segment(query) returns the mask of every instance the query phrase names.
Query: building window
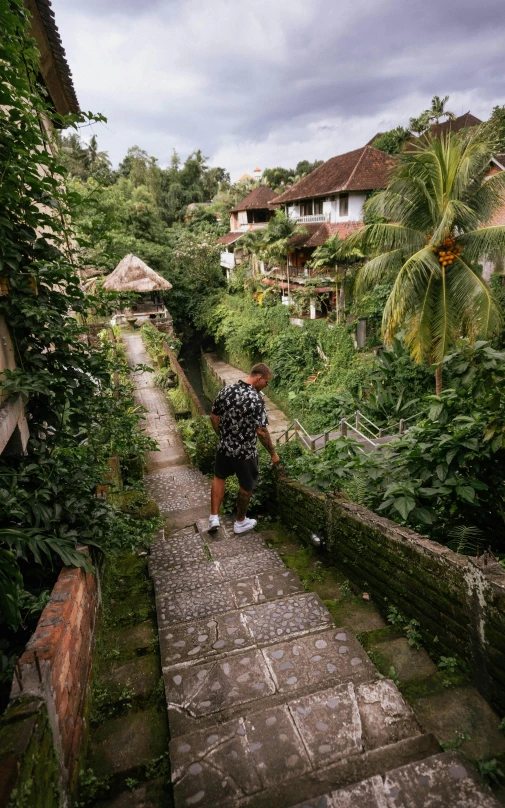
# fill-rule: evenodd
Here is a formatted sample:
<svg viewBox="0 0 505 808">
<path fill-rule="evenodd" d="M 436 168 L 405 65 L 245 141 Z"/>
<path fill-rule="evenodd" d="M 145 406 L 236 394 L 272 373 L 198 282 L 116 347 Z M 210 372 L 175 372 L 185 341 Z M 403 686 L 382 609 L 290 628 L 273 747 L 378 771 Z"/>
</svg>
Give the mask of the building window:
<svg viewBox="0 0 505 808">
<path fill-rule="evenodd" d="M 314 203 L 314 215 L 318 215 L 323 213 L 323 200 L 315 200 Z"/>
<path fill-rule="evenodd" d="M 348 210 L 349 196 L 346 192 L 345 194 L 340 194 L 339 199 L 339 215 L 340 217 L 348 215 Z"/>
<path fill-rule="evenodd" d="M 313 202 L 312 200 L 308 200 L 303 202 L 300 204 L 300 216 L 311 216 L 313 213 Z"/>
</svg>

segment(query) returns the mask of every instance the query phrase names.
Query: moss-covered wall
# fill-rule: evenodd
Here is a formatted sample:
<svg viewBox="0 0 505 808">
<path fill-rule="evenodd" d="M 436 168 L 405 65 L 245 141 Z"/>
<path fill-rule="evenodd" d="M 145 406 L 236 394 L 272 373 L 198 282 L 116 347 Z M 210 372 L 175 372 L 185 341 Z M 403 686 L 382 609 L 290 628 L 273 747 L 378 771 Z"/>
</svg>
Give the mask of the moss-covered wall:
<svg viewBox="0 0 505 808">
<path fill-rule="evenodd" d="M 423 642 L 443 655 L 460 657 L 468 665 L 476 686 L 501 714 L 505 713 L 505 570 L 491 557 L 473 559 L 463 556 L 412 531 L 333 494 L 323 496 L 279 474 L 276 480 L 278 514 L 284 523 L 308 541 L 313 531 L 326 539 L 326 550 L 342 571 L 360 590 L 368 592 L 385 614 L 393 607 L 408 621 L 418 620 Z"/>
<path fill-rule="evenodd" d="M 58 765 L 46 707 L 43 701 L 35 698 L 17 699 L 10 705 L 0 721 L 0 805 L 10 808 L 57 808 L 60 804 L 59 777 Z"/>
<path fill-rule="evenodd" d="M 201 353 L 201 367 L 202 383 L 204 394 L 210 401 L 214 401 L 219 391 L 223 387 L 221 380 L 217 377 L 208 363 L 204 352 Z"/>
<path fill-rule="evenodd" d="M 197 396 L 188 380 L 184 371 L 177 359 L 173 351 L 165 340 L 162 343 L 164 352 L 168 357 L 171 369 L 176 375 L 178 380 L 179 388 L 183 394 L 189 410 L 194 418 L 206 414 L 201 405 Z"/>
</svg>

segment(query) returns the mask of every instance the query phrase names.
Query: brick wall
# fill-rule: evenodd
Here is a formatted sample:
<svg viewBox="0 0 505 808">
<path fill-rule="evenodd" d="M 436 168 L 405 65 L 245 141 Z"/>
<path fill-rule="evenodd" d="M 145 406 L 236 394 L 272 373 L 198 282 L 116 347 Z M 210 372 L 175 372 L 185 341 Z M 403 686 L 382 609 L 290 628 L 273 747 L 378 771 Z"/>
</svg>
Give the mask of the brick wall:
<svg viewBox="0 0 505 808">
<path fill-rule="evenodd" d="M 63 568 L 53 589 L 50 600 L 41 616 L 36 629 L 17 665 L 10 699 L 37 697 L 45 702 L 60 766 L 60 777 L 64 791 L 72 790 L 78 771 L 78 760 L 86 739 L 86 726 L 85 713 L 87 689 L 91 668 L 94 639 L 94 631 L 99 598 L 97 577 L 78 568 Z"/>
<path fill-rule="evenodd" d="M 468 558 L 378 515 L 335 494 L 321 495 L 287 478 L 282 473 L 277 475 L 276 484 L 278 513 L 284 523 L 307 541 L 313 531 L 324 537 L 327 552 L 340 568 L 361 590 L 369 592 L 384 613 L 394 605 L 405 618 L 418 620 L 425 642 L 442 654 L 461 657 L 468 665 L 475 685 L 501 714 L 505 714 L 505 571 L 492 557 Z"/>
</svg>

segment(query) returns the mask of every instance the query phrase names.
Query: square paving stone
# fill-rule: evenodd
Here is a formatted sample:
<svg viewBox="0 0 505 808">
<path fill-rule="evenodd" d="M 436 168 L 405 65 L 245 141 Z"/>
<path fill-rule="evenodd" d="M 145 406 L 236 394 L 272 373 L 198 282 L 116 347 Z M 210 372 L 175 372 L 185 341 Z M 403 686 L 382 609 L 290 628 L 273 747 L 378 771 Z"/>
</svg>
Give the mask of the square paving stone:
<svg viewBox="0 0 505 808">
<path fill-rule="evenodd" d="M 220 526 L 218 530 L 210 532 L 208 532 L 208 517 L 201 519 L 197 519 L 196 524 L 198 532 L 206 543 L 210 545 L 220 542 L 220 541 L 233 540 L 234 536 L 233 527 L 233 518 L 230 517 L 226 516 L 220 516 Z"/>
<path fill-rule="evenodd" d="M 181 568 L 196 563 L 203 563 L 208 561 L 208 559 L 203 543 L 200 537 L 193 533 L 194 535 L 173 540 L 166 540 L 160 541 L 150 548 L 150 561 L 149 565 L 151 574 L 155 573 L 166 572 L 173 568 Z"/>
<path fill-rule="evenodd" d="M 351 755 L 357 755 L 363 751 L 361 719 L 354 689 L 351 684 L 346 684 L 289 702 L 289 708 L 306 747 L 313 765 L 316 768 Z"/>
<path fill-rule="evenodd" d="M 356 694 L 362 723 L 364 746 L 367 751 L 400 741 L 421 734 L 419 727 L 412 711 L 405 702 L 397 687 L 391 680 L 384 679 L 374 682 L 362 684 L 356 687 Z"/>
<path fill-rule="evenodd" d="M 290 635 L 295 635 L 313 630 L 332 623 L 330 614 L 317 595 L 308 593 L 278 600 L 251 607 L 244 610 L 247 622 L 252 635 L 258 643 L 272 643 Z"/>
<path fill-rule="evenodd" d="M 164 672 L 165 688 L 167 700 L 170 729 L 173 736 L 191 730 L 194 719 L 213 714 L 231 707 L 237 706 L 274 693 L 275 686 L 261 653 L 257 650 L 251 650 L 247 653 L 218 660 L 210 660 L 198 666 L 173 668 Z"/>
<path fill-rule="evenodd" d="M 211 549 L 211 554 L 215 560 L 219 560 L 232 557 L 253 554 L 263 549 L 267 549 L 264 540 L 257 534 L 250 534 L 248 538 L 238 539 L 226 539 L 219 542 L 213 542 Z"/>
<path fill-rule="evenodd" d="M 226 558 L 218 562 L 224 580 L 230 580 L 255 575 L 262 572 L 278 568 L 285 568 L 284 564 L 277 553 L 272 550 L 264 549 L 251 554 L 238 556 L 230 558 Z"/>
<path fill-rule="evenodd" d="M 183 592 L 179 594 L 167 597 L 157 597 L 156 602 L 158 625 L 160 631 L 165 627 L 174 624 L 206 617 L 233 610 L 235 606 L 235 600 L 232 590 L 228 584 L 222 583 L 210 587 L 206 587 Z"/>
<path fill-rule="evenodd" d="M 239 581 L 230 582 L 234 590 L 237 604 L 239 608 L 298 593 L 306 591 L 295 573 L 285 568 L 258 574 L 259 575 Z"/>
<path fill-rule="evenodd" d="M 162 667 L 166 669 L 184 663 L 193 663 L 206 658 L 246 649 L 252 646 L 252 640 L 240 613 L 236 611 L 228 614 L 218 615 L 206 620 L 190 622 L 162 630 L 159 635 Z"/>
<path fill-rule="evenodd" d="M 260 600 L 265 599 L 269 600 L 273 598 L 285 597 L 294 593 L 304 592 L 304 588 L 298 577 L 291 569 L 278 570 L 280 571 L 262 573 L 258 575 L 258 579 L 261 592 Z"/>
<path fill-rule="evenodd" d="M 488 790 L 476 783 L 468 765 L 456 755 L 440 754 L 399 768 L 387 773 L 384 782 L 385 805 L 395 808 L 443 808 L 498 808 L 498 803 Z"/>
<path fill-rule="evenodd" d="M 374 776 L 351 786 L 296 805 L 292 808 L 389 808 L 385 801 L 382 778 L 379 776 Z"/>
<path fill-rule="evenodd" d="M 170 745 L 171 777 L 174 787 L 175 805 L 180 808 L 193 805 L 216 806 L 254 794 L 262 789 L 262 783 L 254 765 L 243 719 L 237 719 L 207 730 L 195 732 L 171 741 Z"/>
<path fill-rule="evenodd" d="M 161 570 L 158 574 L 157 567 L 153 565 L 150 571 L 153 579 L 156 593 L 157 596 L 173 596 L 179 593 L 183 593 L 189 590 L 197 589 L 221 583 L 223 579 L 217 562 L 212 562 L 206 561 L 202 563 L 195 563 L 190 567 L 179 565 L 168 571 Z"/>
<path fill-rule="evenodd" d="M 305 746 L 290 712 L 287 706 L 276 706 L 254 714 L 245 719 L 246 734 L 251 754 L 262 783 L 265 788 L 273 786 L 279 782 L 300 775 L 309 770 L 311 766 Z"/>
<path fill-rule="evenodd" d="M 263 653 L 273 673 L 274 679 L 280 692 L 287 692 L 307 686 L 337 684 L 341 684 L 352 681 L 359 683 L 375 680 L 377 672 L 361 646 L 349 631 L 342 629 L 329 629 L 324 631 L 310 634 L 264 648 Z"/>
</svg>

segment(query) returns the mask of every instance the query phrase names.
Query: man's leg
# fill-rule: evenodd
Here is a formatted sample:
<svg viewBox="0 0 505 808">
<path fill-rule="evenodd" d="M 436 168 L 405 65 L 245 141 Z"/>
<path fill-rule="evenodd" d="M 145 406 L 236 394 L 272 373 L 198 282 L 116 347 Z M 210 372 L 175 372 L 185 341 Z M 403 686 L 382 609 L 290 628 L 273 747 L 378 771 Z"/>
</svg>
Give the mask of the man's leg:
<svg viewBox="0 0 505 808">
<path fill-rule="evenodd" d="M 245 519 L 249 502 L 251 497 L 252 491 L 248 491 L 240 486 L 237 500 L 237 521 L 241 523 Z"/>
<path fill-rule="evenodd" d="M 211 515 L 217 515 L 221 504 L 224 498 L 225 492 L 226 480 L 218 477 L 214 475 L 211 491 Z"/>
</svg>

